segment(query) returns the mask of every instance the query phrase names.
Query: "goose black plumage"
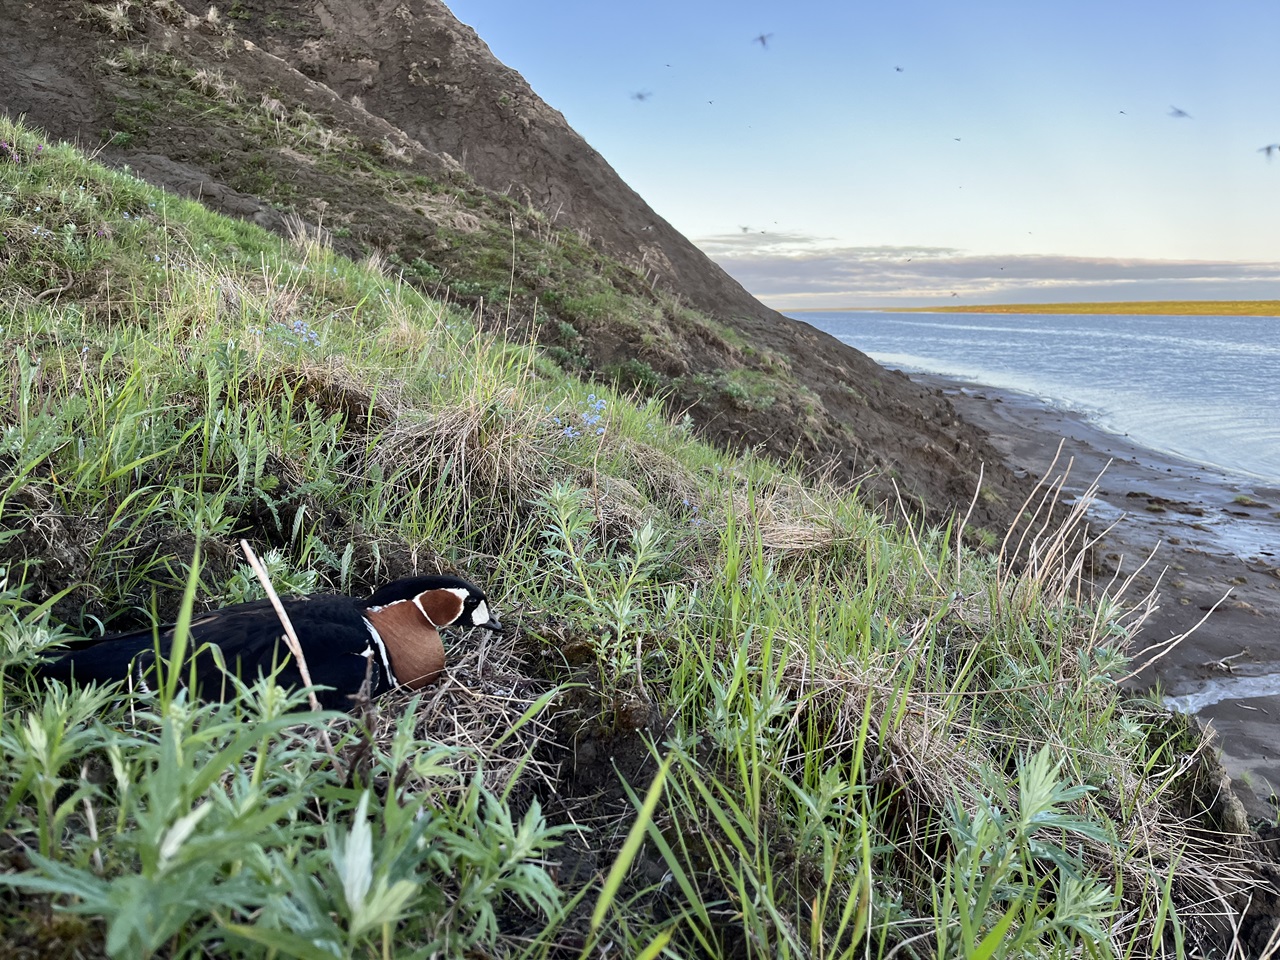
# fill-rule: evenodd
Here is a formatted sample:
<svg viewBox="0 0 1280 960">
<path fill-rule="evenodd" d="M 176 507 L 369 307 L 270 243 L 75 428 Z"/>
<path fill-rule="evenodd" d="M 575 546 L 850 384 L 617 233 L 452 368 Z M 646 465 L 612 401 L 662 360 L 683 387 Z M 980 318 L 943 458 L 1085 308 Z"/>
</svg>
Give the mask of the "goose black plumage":
<svg viewBox="0 0 1280 960">
<path fill-rule="evenodd" d="M 417 689 L 437 679 L 445 663 L 440 627 L 503 629 L 480 588 L 455 576 L 425 575 L 392 581 L 364 600 L 340 595 L 321 595 L 282 601 L 302 648 L 312 683 L 332 689 L 316 691 L 323 708 L 347 710 L 369 672 L 374 697 L 398 685 Z M 206 645 L 218 646 L 227 670 L 250 682 L 282 663 L 276 682 L 286 686 L 301 686 L 302 676 L 283 639 L 284 629 L 269 600 L 230 605 L 192 618 L 187 650 L 195 652 L 195 676 L 200 696 L 222 700 L 234 694 L 234 685 L 229 683 Z M 39 666 L 40 675 L 66 683 L 115 682 L 132 676 L 144 686 L 154 666 L 156 648 L 166 658 L 173 644 L 174 624 L 159 628 L 102 636 Z M 190 667 L 184 663 L 181 675 L 185 683 Z"/>
</svg>

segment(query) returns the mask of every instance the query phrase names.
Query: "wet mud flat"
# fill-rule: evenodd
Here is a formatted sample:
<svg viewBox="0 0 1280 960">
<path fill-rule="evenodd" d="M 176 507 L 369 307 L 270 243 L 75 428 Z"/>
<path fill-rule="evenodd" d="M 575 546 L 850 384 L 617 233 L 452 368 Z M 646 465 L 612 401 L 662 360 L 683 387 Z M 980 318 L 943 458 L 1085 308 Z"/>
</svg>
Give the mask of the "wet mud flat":
<svg viewBox="0 0 1280 960">
<path fill-rule="evenodd" d="M 1159 688 L 1169 706 L 1195 715 L 1214 729 L 1214 742 L 1250 815 L 1274 819 L 1280 807 L 1280 487 L 1199 465 L 1104 431 L 1079 414 L 1055 407 L 1032 396 L 939 376 L 913 374 L 912 379 L 943 393 L 963 419 L 985 430 L 1010 468 L 1042 476 L 1058 456 L 1056 471 L 1071 465 L 1063 490 L 1065 498 L 1078 496 L 1099 480 L 1090 517 L 1096 533 L 1110 528 L 1099 546 L 1097 578 L 1103 583 L 1137 573 L 1126 596 L 1135 601 L 1155 589 L 1157 601 L 1130 651 L 1137 664 L 1160 655 L 1128 683 L 1136 689 Z"/>
</svg>

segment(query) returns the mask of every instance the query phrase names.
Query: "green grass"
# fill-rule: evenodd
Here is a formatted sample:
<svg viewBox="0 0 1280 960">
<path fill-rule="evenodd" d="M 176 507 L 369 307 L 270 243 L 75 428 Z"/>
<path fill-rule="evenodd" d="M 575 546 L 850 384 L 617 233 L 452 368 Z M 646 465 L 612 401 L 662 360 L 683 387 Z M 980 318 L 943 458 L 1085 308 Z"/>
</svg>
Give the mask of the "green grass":
<svg viewBox="0 0 1280 960">
<path fill-rule="evenodd" d="M 710 448 L 649 403 L 571 378 L 537 351 L 476 331 L 470 312 L 423 295 L 373 261 L 355 265 L 314 240 L 284 241 L 103 169 L 23 128 L 0 122 L 0 297 L 0 669 L 1 935 L 7 943 L 129 956 L 1137 957 L 1180 955 L 1241 872 L 1230 851 L 1205 832 L 1185 773 L 1200 762 L 1157 709 L 1121 698 L 1125 643 L 1144 609 L 1081 592 L 1080 514 L 1051 530 L 1038 500 L 1001 553 L 970 550 L 959 522 L 931 530 L 869 512 L 853 490 L 822 484 L 785 465 Z M 52 641 L 152 623 L 257 595 L 235 545 L 243 537 L 265 556 L 280 590 L 360 592 L 415 569 L 455 569 L 484 584 L 511 630 L 502 641 L 453 640 L 449 679 L 415 699 L 395 694 L 346 716 L 286 712 L 305 700 L 262 679 L 225 705 L 189 703 L 174 671 L 155 693 L 45 688 L 29 679 L 29 664 Z M 764 403 L 766 382 L 728 378 L 716 386 Z M 577 303 L 578 316 L 607 323 L 608 298 Z"/>
</svg>

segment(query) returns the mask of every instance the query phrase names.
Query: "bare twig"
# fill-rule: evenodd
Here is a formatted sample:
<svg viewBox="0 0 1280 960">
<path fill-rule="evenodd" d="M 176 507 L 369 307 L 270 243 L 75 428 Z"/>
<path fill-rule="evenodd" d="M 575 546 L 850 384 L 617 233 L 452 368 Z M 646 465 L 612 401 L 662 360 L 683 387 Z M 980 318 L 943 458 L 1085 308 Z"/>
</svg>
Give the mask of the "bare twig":
<svg viewBox="0 0 1280 960">
<path fill-rule="evenodd" d="M 1249 648 L 1244 648 L 1239 652 L 1229 656 L 1225 656 L 1217 660 L 1212 660 L 1203 662 L 1199 665 L 1204 668 L 1216 669 L 1228 673 L 1235 671 L 1232 662 L 1250 654 Z"/>
<path fill-rule="evenodd" d="M 263 566 L 247 540 L 241 539 L 240 545 L 252 569 L 262 585 L 285 631 L 284 638 L 287 646 L 297 662 L 302 680 L 304 685 L 309 688 L 313 686 L 305 656 L 293 626 Z M 331 756 L 341 775 L 345 777 L 345 770 L 335 751 L 325 726 L 320 726 L 319 731 L 322 744 Z M 308 697 L 311 708 L 319 713 L 322 708 L 314 691 L 308 689 Z"/>
<path fill-rule="evenodd" d="M 66 275 L 66 279 L 63 285 L 44 290 L 34 296 L 34 301 L 38 302 L 50 297 L 57 297 L 71 290 L 74 280 L 73 275 L 69 268 L 64 268 Z"/>
</svg>

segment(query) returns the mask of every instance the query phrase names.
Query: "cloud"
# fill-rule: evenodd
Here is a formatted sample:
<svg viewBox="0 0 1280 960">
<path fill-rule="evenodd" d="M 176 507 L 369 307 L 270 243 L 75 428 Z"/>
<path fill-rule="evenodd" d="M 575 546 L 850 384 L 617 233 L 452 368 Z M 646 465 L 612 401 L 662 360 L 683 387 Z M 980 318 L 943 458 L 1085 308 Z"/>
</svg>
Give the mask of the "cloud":
<svg viewBox="0 0 1280 960">
<path fill-rule="evenodd" d="M 831 240 L 813 235 L 748 233 L 712 236 L 697 241 L 699 246 L 747 289 L 765 303 L 781 309 L 882 306 L 922 306 L 941 302 L 1000 303 L 1106 300 L 1191 299 L 1280 299 L 1280 262 L 1187 261 L 1034 255 L 973 255 L 954 248 L 894 246 L 830 246 Z"/>
</svg>

